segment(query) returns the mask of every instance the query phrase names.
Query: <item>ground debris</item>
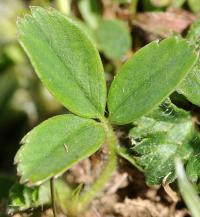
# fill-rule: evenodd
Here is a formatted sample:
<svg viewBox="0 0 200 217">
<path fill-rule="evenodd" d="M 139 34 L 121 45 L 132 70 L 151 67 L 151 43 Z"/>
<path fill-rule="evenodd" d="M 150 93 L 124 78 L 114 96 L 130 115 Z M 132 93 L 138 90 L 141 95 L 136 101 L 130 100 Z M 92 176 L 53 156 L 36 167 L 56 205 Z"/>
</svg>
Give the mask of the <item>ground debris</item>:
<svg viewBox="0 0 200 217">
<path fill-rule="evenodd" d="M 129 199 L 127 197 L 123 203 L 117 203 L 114 207 L 116 213 L 119 214 L 124 217 L 133 217 L 131 216 L 138 217 L 158 217 L 160 216 L 158 211 L 155 208 L 154 204 L 153 204 L 148 200 L 144 200 L 140 198 L 136 199 Z M 161 208 L 164 213 L 164 214 L 167 213 L 167 210 Z M 166 216 L 166 215 L 161 214 L 163 215 L 161 216 Z"/>
<path fill-rule="evenodd" d="M 168 11 L 164 12 L 148 12 L 138 13 L 136 17 L 132 20 L 133 25 L 134 25 L 142 29 L 147 32 L 163 38 L 170 36 L 173 33 L 181 33 L 196 19 L 195 15 L 187 11 L 183 10 L 172 9 L 168 9 Z"/>
</svg>

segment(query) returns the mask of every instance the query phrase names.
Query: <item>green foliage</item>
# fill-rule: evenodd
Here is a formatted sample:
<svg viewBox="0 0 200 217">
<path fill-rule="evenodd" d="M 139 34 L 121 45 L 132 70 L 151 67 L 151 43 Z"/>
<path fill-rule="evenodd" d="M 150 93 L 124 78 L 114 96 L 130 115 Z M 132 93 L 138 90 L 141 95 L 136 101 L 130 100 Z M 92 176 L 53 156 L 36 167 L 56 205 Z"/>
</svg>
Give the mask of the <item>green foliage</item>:
<svg viewBox="0 0 200 217">
<path fill-rule="evenodd" d="M 176 159 L 176 173 L 178 178 L 178 182 L 180 190 L 180 191 L 185 202 L 191 213 L 193 217 L 200 217 L 200 208 L 199 203 L 200 205 L 200 200 L 197 193 L 187 179 L 187 177 L 186 177 L 182 163 L 180 160 L 181 159 Z"/>
<path fill-rule="evenodd" d="M 21 177 L 21 182 L 30 186 L 39 185 L 53 177 L 57 177 L 81 160 L 91 155 L 99 149 L 104 142 L 108 145 L 108 159 L 99 178 L 92 186 L 90 191 L 83 192 L 76 197 L 71 197 L 70 206 L 63 206 L 64 202 L 60 205 L 64 211 L 75 216 L 85 208 L 98 191 L 102 188 L 116 166 L 117 138 L 113 131 L 111 124 L 123 125 L 134 121 L 138 125 L 131 132 L 136 145 L 132 150 L 140 156 L 131 162 L 137 166 L 137 162 L 143 166 L 150 184 L 159 184 L 166 175 L 169 181 L 174 180 L 174 159 L 178 154 L 183 160 L 188 160 L 196 151 L 196 144 L 194 139 L 196 132 L 191 119 L 189 113 L 179 109 L 169 103 L 156 110 L 151 111 L 173 92 L 197 60 L 192 47 L 189 46 L 186 40 L 173 37 L 166 39 L 159 43 L 153 42 L 143 48 L 124 64 L 111 85 L 108 97 L 108 118 L 104 116 L 106 101 L 106 83 L 104 78 L 102 62 L 96 49 L 91 40 L 80 25 L 53 9 L 43 9 L 39 7 L 33 7 L 31 14 L 18 21 L 19 40 L 35 69 L 41 81 L 60 102 L 71 112 L 77 115 L 70 114 L 56 116 L 45 121 L 28 133 L 22 141 L 23 145 L 16 154 L 15 161 L 18 173 Z M 130 36 L 120 21 L 102 21 L 97 31 L 97 36 L 103 36 L 102 47 L 107 56 L 114 59 L 123 56 L 131 45 Z M 22 199 L 16 197 L 13 201 L 20 206 L 28 206 L 36 200 L 32 198 L 38 192 L 28 190 L 28 200 L 24 199 L 23 186 L 18 193 L 22 192 Z M 118 40 L 117 42 L 99 32 L 102 24 L 105 32 L 109 31 L 109 35 Z M 130 155 L 128 156 L 126 151 L 118 149 L 118 153 L 122 156 L 131 161 Z M 80 4 L 84 3 L 88 6 L 86 1 L 80 0 Z M 82 13 L 84 7 L 79 5 Z M 66 200 L 65 196 L 60 200 Z"/>
<path fill-rule="evenodd" d="M 101 11 L 101 6 L 99 1 L 97 0 L 78 0 L 78 7 L 81 13 L 81 14 L 88 25 L 92 28 L 97 28 L 100 19 Z"/>
<path fill-rule="evenodd" d="M 147 11 L 160 11 L 160 8 L 155 6 L 151 3 L 151 0 L 143 0 L 143 6 L 146 12 Z"/>
<path fill-rule="evenodd" d="M 122 147 L 118 147 L 117 152 L 119 155 L 120 156 L 128 161 L 130 162 L 128 163 L 130 163 L 139 170 L 139 171 L 144 172 L 143 168 L 138 164 L 137 165 L 137 160 L 133 157 L 133 153 L 130 149 Z"/>
<path fill-rule="evenodd" d="M 186 168 L 186 173 L 190 181 L 194 183 L 197 182 L 200 177 L 200 151 L 199 149 L 197 153 L 197 150 L 190 158 Z M 198 143 L 200 143 L 200 138 L 198 138 Z"/>
<path fill-rule="evenodd" d="M 131 47 L 131 39 L 129 31 L 127 27 L 122 21 L 116 19 L 114 20 L 103 20 L 100 22 L 98 27 L 96 31 L 96 35 L 98 44 L 99 44 L 100 50 L 102 50 L 108 58 L 113 59 L 119 59 L 123 57 L 128 51 Z"/>
<path fill-rule="evenodd" d="M 15 184 L 10 188 L 9 197 L 10 201 L 9 202 L 8 211 L 9 215 L 19 211 L 23 211 L 29 209 L 30 209 L 41 206 L 49 205 L 51 201 L 50 189 L 50 185 L 49 182 L 47 182 L 39 186 L 33 187 L 28 187 L 24 185 L 19 184 Z M 59 205 L 60 201 L 63 204 L 67 202 L 68 198 L 71 193 L 69 188 L 65 183 L 65 182 L 59 179 L 55 181 L 55 189 L 57 193 L 56 196 L 56 200 Z"/>
<path fill-rule="evenodd" d="M 10 190 L 10 196 L 9 194 L 10 201 L 9 208 L 8 212 L 11 214 L 17 210 L 17 211 L 20 210 L 20 211 L 37 206 L 38 199 L 38 195 L 39 187 L 36 187 L 30 188 L 23 185 L 17 184 L 15 184 Z"/>
<path fill-rule="evenodd" d="M 196 58 L 193 54 L 193 49 L 189 47 L 189 46 L 185 40 L 172 37 L 164 40 L 159 43 L 154 41 L 138 51 L 120 70 L 114 80 L 109 91 L 108 100 L 108 107 L 110 114 L 109 118 L 112 123 L 121 125 L 130 123 L 151 110 L 157 105 L 161 103 L 175 88 L 180 82 L 194 63 Z"/>
<path fill-rule="evenodd" d="M 140 156 L 137 159 L 137 163 L 144 168 L 145 173 L 147 178 L 147 183 L 151 185 L 161 184 L 164 178 L 167 177 L 167 181 L 170 182 L 174 181 L 175 177 L 175 173 L 174 160 L 177 156 L 181 157 L 185 161 L 189 161 L 188 166 L 189 166 L 188 171 L 194 176 L 199 174 L 199 172 L 190 166 L 191 163 L 189 159 L 193 159 L 196 152 L 198 152 L 198 146 L 199 142 L 197 139 L 198 133 L 195 128 L 189 113 L 183 110 L 179 109 L 175 106 L 169 102 L 165 102 L 158 108 L 144 117 L 135 122 L 136 126 L 131 130 L 129 134 L 133 141 L 134 146 L 132 150 L 136 152 Z M 193 180 L 197 182 L 197 179 Z"/>
<path fill-rule="evenodd" d="M 54 9 L 50 10 L 46 10 L 38 7 L 32 7 L 32 16 L 26 15 L 24 19 L 18 21 L 19 37 L 20 42 L 27 53 L 39 77 L 55 97 L 72 112 L 83 117 L 94 118 L 99 118 L 103 115 L 106 101 L 106 90 L 105 81 L 103 73 L 103 67 L 98 52 L 88 38 L 73 21 L 65 17 Z"/>
<path fill-rule="evenodd" d="M 198 59 L 195 65 L 194 66 L 182 82 L 178 88 L 178 92 L 182 94 L 190 101 L 194 104 L 200 106 L 200 58 L 198 55 Z M 198 19 L 191 27 L 186 37 L 190 44 L 196 51 L 198 54 L 199 56 L 200 40 L 200 19 Z"/>
<path fill-rule="evenodd" d="M 198 13 L 196 12 L 200 12 L 200 1 L 198 0 L 188 0 L 188 4 L 190 8 L 192 11 Z"/>
<path fill-rule="evenodd" d="M 21 183 L 29 182 L 29 185 L 36 185 L 40 184 L 51 177 L 60 175 L 78 161 L 89 156 L 99 149 L 101 144 L 104 142 L 104 130 L 100 124 L 92 120 L 82 118 L 72 115 L 60 115 L 49 119 L 38 126 L 31 131 L 26 135 L 22 141 L 23 145 L 17 154 L 15 158 L 15 162 L 18 163 L 18 172 L 21 176 Z"/>
</svg>

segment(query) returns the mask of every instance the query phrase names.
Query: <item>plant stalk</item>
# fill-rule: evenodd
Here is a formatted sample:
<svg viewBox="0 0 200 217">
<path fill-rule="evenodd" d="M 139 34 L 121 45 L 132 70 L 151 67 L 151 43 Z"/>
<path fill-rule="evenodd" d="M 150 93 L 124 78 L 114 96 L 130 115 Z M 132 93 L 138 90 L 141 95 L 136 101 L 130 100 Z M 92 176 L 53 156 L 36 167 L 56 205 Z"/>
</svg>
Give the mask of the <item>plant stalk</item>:
<svg viewBox="0 0 200 217">
<path fill-rule="evenodd" d="M 132 17 L 134 17 L 136 14 L 137 10 L 138 0 L 131 0 L 130 7 L 130 9 Z"/>
<path fill-rule="evenodd" d="M 79 211 L 80 212 L 86 208 L 92 200 L 97 194 L 98 192 L 102 190 L 102 189 L 108 181 L 111 176 L 113 172 L 116 168 L 117 162 L 117 156 L 116 152 L 117 142 L 118 144 L 117 138 L 114 133 L 112 128 L 106 119 L 103 119 L 102 122 L 104 126 L 106 133 L 106 143 L 108 147 L 108 159 L 104 168 L 102 172 L 96 181 L 92 186 L 89 191 L 85 192 L 79 199 L 78 201 Z"/>
<path fill-rule="evenodd" d="M 57 0 L 55 1 L 57 9 L 63 13 L 67 15 L 70 15 L 71 11 L 71 7 L 70 9 L 71 5 L 71 0 Z"/>
<path fill-rule="evenodd" d="M 54 178 L 53 176 L 50 180 L 50 184 L 51 198 L 52 208 L 54 217 L 57 217 L 56 207 L 55 200 L 55 187 L 54 182 Z"/>
</svg>

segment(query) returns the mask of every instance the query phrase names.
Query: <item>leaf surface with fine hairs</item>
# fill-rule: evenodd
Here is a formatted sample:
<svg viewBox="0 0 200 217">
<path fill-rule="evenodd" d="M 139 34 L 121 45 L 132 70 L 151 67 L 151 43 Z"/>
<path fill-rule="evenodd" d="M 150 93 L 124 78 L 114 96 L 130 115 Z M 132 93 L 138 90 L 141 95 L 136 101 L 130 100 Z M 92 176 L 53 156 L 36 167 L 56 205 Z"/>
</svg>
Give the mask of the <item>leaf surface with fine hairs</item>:
<svg viewBox="0 0 200 217">
<path fill-rule="evenodd" d="M 90 118 L 100 118 L 104 113 L 106 98 L 106 89 L 105 80 L 103 72 L 103 67 L 97 50 L 88 37 L 79 27 L 75 22 L 53 9 L 46 10 L 39 7 L 32 7 L 32 15 L 26 15 L 23 19 L 19 20 L 18 24 L 19 40 L 22 46 L 28 55 L 39 77 L 44 84 L 57 99 L 68 109 L 72 112 L 80 116 Z"/>
<path fill-rule="evenodd" d="M 23 145 L 19 150 L 15 158 L 15 162 L 17 163 L 17 170 L 19 175 L 21 175 L 21 183 L 26 183 L 26 182 L 30 185 L 38 185 L 50 178 L 54 176 L 58 176 L 68 169 L 73 165 L 84 158 L 88 157 L 98 150 L 104 141 L 105 135 L 102 125 L 92 120 L 87 119 L 78 117 L 74 115 L 69 114 L 67 115 L 62 115 L 56 116 L 45 121 L 27 134 L 22 141 Z"/>
<path fill-rule="evenodd" d="M 160 43 L 154 41 L 138 51 L 126 64 L 124 64 L 111 85 L 108 97 L 109 118 L 112 123 L 121 125 L 130 123 L 148 112 L 161 103 L 168 95 L 174 91 L 176 87 L 188 72 L 195 62 L 197 57 L 193 53 L 193 49 L 189 47 L 188 43 L 184 39 L 180 39 L 173 37 L 161 41 Z"/>
</svg>

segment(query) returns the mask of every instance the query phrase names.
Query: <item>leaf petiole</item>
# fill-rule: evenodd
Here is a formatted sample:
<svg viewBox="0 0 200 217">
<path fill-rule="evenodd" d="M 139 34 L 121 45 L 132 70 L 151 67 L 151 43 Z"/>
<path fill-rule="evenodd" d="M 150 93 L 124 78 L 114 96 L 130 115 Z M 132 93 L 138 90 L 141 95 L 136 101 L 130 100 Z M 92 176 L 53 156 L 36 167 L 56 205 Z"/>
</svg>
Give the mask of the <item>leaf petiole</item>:
<svg viewBox="0 0 200 217">
<path fill-rule="evenodd" d="M 55 200 L 55 189 L 54 182 L 54 178 L 53 176 L 50 180 L 50 184 L 51 198 L 52 208 L 54 217 L 57 217 L 56 205 Z"/>
<path fill-rule="evenodd" d="M 117 154 L 116 150 L 117 144 L 117 138 L 112 128 L 108 122 L 107 119 L 103 118 L 105 119 L 101 119 L 101 121 L 103 125 L 106 132 L 106 143 L 108 147 L 108 159 L 106 164 L 102 172 L 96 181 L 92 186 L 90 190 L 85 193 L 80 197 L 79 204 L 79 210 L 80 212 L 85 209 L 92 200 L 97 194 L 105 185 L 107 183 L 113 172 L 114 171 L 115 171 L 117 163 Z"/>
</svg>

